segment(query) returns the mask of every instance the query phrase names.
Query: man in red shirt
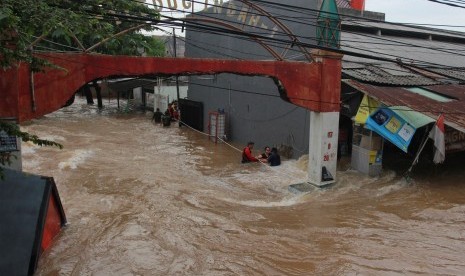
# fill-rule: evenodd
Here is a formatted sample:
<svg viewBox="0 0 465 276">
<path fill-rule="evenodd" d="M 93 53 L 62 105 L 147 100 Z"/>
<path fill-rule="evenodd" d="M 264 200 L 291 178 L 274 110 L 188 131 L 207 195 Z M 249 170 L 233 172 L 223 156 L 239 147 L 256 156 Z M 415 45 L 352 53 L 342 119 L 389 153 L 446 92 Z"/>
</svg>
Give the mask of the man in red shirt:
<svg viewBox="0 0 465 276">
<path fill-rule="evenodd" d="M 252 150 L 254 146 L 254 142 L 250 141 L 251 142 L 248 142 L 246 147 L 243 149 L 242 156 L 242 163 L 254 162 L 258 162 L 258 159 L 252 155 Z"/>
</svg>

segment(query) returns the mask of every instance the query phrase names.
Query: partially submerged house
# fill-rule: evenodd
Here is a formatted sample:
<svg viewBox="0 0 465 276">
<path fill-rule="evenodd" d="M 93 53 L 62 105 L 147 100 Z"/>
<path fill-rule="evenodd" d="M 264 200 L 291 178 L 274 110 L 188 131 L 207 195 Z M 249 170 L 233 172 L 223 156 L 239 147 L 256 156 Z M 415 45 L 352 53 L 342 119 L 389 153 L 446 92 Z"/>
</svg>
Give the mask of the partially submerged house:
<svg viewBox="0 0 465 276">
<path fill-rule="evenodd" d="M 465 150 L 465 57 L 462 53 L 465 48 L 465 34 L 437 29 L 413 27 L 385 22 L 383 13 L 363 11 L 363 1 L 350 1 L 338 0 L 339 13 L 342 19 L 340 48 L 344 54 L 342 66 L 340 125 L 340 155 L 352 153 L 352 166 L 371 175 L 379 174 L 381 167 L 383 147 L 413 155 L 440 113 L 445 114 L 446 136 L 446 148 L 448 152 Z M 317 18 L 321 1 L 292 0 L 283 4 L 279 1 L 269 1 L 248 6 L 241 1 L 229 1 L 194 15 L 192 21 L 201 21 L 209 30 L 187 26 L 186 41 L 186 57 L 250 59 L 280 59 L 310 62 L 309 56 L 312 46 L 316 45 Z M 268 78 L 223 74 L 212 76 L 194 76 L 189 79 L 188 99 L 204 104 L 203 119 L 207 127 L 212 113 L 219 109 L 226 113 L 226 136 L 239 143 L 254 140 L 259 146 L 272 145 L 280 147 L 281 151 L 291 157 L 298 157 L 308 152 L 308 142 L 312 135 L 308 130 L 309 111 L 281 100 L 274 82 Z M 381 107 L 385 116 L 382 124 L 373 125 L 369 115 L 377 112 Z M 255 34 L 258 39 L 247 38 L 241 33 Z M 217 26 L 222 26 L 223 32 L 215 31 Z"/>
<path fill-rule="evenodd" d="M 345 55 L 343 60 L 342 79 L 342 95 L 341 122 L 345 122 L 349 117 L 354 124 L 352 166 L 373 176 L 380 172 L 382 156 L 382 138 L 389 145 L 393 145 L 410 156 L 415 155 L 440 114 L 445 115 L 445 132 L 446 154 L 465 150 L 465 56 L 462 54 L 465 48 L 465 34 L 456 32 L 427 28 L 412 27 L 382 22 L 351 18 L 343 20 L 342 29 L 342 50 L 352 51 L 355 55 Z M 379 59 L 368 59 L 356 54 L 374 55 Z M 385 117 L 380 121 L 375 118 L 381 112 Z"/>
</svg>

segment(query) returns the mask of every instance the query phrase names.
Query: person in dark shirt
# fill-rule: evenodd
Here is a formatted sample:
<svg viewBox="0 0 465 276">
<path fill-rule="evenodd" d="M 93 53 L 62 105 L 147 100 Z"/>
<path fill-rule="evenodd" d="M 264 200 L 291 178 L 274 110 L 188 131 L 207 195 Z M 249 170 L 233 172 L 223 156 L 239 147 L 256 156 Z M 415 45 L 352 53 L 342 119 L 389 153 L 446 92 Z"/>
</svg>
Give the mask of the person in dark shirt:
<svg viewBox="0 0 465 276">
<path fill-rule="evenodd" d="M 277 148 L 273 147 L 271 150 L 270 156 L 268 158 L 268 162 L 270 166 L 279 166 L 281 164 L 280 155 L 279 156 Z"/>
<path fill-rule="evenodd" d="M 246 147 L 243 149 L 242 154 L 242 163 L 257 162 L 258 162 L 258 159 L 252 155 L 252 150 L 254 146 L 254 142 L 250 141 L 252 142 L 248 142 Z"/>
<path fill-rule="evenodd" d="M 157 108 L 153 115 L 152 120 L 156 122 L 154 123 L 161 123 L 161 119 L 163 114 L 160 110 L 161 109 Z"/>
<path fill-rule="evenodd" d="M 268 161 L 268 157 L 269 157 L 271 152 L 271 148 L 269 146 L 265 146 L 264 151 L 265 152 L 261 154 L 258 158 L 259 161 L 263 163 L 267 163 Z"/>
</svg>

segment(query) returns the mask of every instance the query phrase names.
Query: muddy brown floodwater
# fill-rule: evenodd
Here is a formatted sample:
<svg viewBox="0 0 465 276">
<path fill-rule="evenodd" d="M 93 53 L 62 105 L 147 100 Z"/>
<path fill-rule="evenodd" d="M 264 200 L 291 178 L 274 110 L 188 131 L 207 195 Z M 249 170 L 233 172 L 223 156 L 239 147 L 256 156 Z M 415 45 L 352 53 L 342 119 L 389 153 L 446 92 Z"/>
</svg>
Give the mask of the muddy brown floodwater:
<svg viewBox="0 0 465 276">
<path fill-rule="evenodd" d="M 118 111 L 109 103 L 102 113 L 78 98 L 76 104 L 36 120 L 22 128 L 43 138 L 51 139 L 64 145 L 64 149 L 40 148 L 23 142 L 23 166 L 25 171 L 54 177 L 69 223 L 40 259 L 36 275 L 403 275 L 423 274 L 430 275 L 465 275 L 465 173 L 463 162 L 440 173 L 419 172 L 410 183 L 388 168 L 379 178 L 370 178 L 345 168 L 338 171 L 338 183 L 332 187 L 306 194 L 294 194 L 288 191 L 288 185 L 306 180 L 306 159 L 285 160 L 281 166 L 273 168 L 258 164 L 240 165 L 240 152 L 224 144 L 213 144 L 203 135 L 184 127 L 161 127 L 150 122 L 151 113 L 126 114 Z"/>
</svg>

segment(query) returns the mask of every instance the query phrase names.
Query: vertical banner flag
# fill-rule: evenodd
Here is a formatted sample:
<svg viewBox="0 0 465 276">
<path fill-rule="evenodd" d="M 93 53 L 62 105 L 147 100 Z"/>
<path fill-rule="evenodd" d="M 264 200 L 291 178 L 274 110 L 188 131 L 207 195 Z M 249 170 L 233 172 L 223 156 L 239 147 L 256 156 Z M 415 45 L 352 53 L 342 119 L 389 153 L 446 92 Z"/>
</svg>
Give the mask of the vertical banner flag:
<svg viewBox="0 0 465 276">
<path fill-rule="evenodd" d="M 430 138 L 434 141 L 435 151 L 433 162 L 436 164 L 441 163 L 445 160 L 445 137 L 444 132 L 445 134 L 444 121 L 444 115 L 440 114 L 433 128 L 430 132 L 429 134 L 429 138 Z"/>
</svg>

